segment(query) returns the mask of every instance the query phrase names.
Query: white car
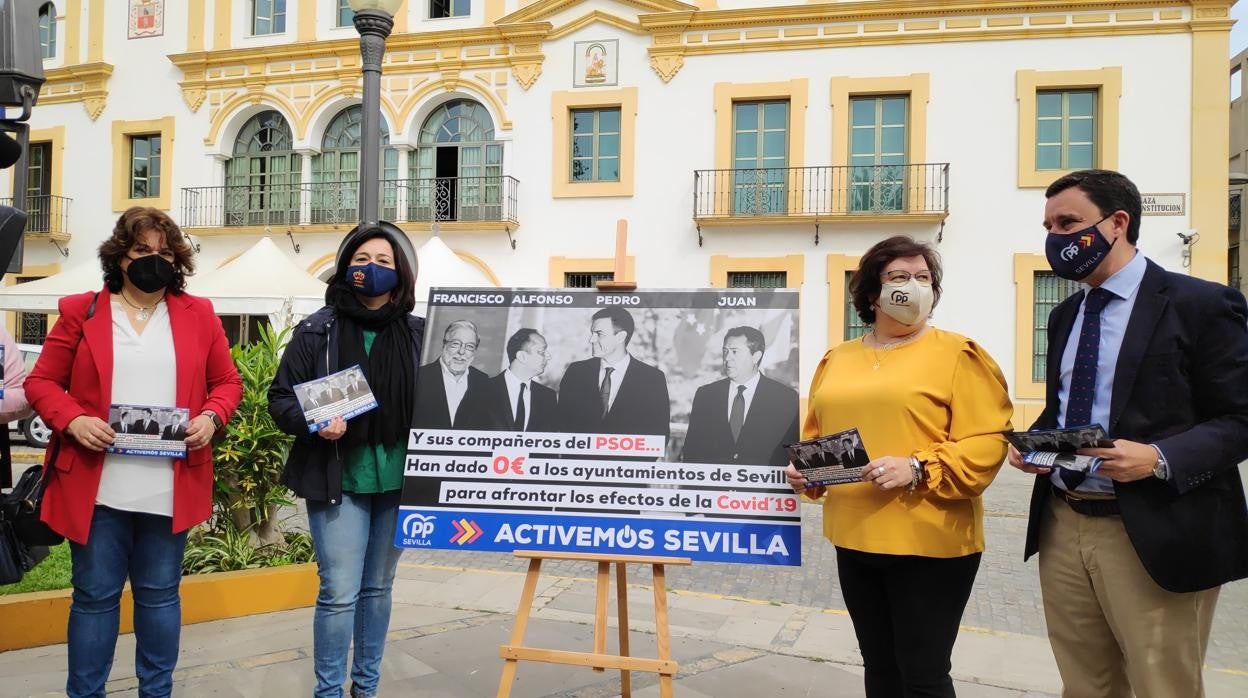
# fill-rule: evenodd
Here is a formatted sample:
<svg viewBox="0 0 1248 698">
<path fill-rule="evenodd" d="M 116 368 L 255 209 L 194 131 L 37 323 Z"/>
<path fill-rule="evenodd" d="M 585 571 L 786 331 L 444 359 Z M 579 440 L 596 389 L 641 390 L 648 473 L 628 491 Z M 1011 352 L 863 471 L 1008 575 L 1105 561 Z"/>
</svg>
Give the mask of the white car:
<svg viewBox="0 0 1248 698">
<path fill-rule="evenodd" d="M 48 445 L 51 435 L 51 430 L 38 415 L 33 414 L 26 418 L 9 423 L 9 429 L 19 431 L 28 445 L 37 448 L 44 448 Z M 41 345 L 17 344 L 23 356 L 27 373 L 32 369 L 42 349 Z"/>
</svg>

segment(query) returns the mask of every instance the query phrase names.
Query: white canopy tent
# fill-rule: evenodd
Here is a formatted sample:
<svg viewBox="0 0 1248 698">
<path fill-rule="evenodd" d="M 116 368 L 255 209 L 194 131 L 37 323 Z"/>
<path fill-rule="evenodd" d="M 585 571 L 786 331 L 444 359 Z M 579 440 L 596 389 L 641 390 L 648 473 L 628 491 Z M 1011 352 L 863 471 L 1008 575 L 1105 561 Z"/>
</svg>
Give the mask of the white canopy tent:
<svg viewBox="0 0 1248 698">
<path fill-rule="evenodd" d="M 322 306 L 326 285 L 293 262 L 267 237 L 262 237 L 252 247 L 217 269 L 198 272 L 188 279 L 188 292 L 211 299 L 218 315 L 265 315 L 276 329 L 288 326 Z M 99 262 L 93 259 L 46 278 L 0 289 L 0 310 L 35 312 L 56 312 L 59 299 L 68 295 L 101 288 L 103 284 Z M 484 271 L 456 255 L 436 234 L 417 250 L 419 272 L 415 291 L 417 315 L 426 315 L 429 291 L 433 287 L 493 287 L 497 286 Z"/>
<path fill-rule="evenodd" d="M 262 237 L 249 249 L 215 270 L 200 272 L 188 279 L 188 292 L 211 299 L 218 315 L 265 315 L 276 329 L 288 326 L 324 305 L 325 284 L 298 266 L 276 247 L 269 237 Z"/>
<path fill-rule="evenodd" d="M 275 328 L 285 327 L 322 306 L 324 301 L 325 284 L 303 270 L 278 249 L 269 237 L 263 237 L 246 251 L 217 269 L 198 272 L 188 279 L 188 292 L 211 299 L 217 313 L 223 315 L 265 315 Z M 56 312 L 59 299 L 67 295 L 98 289 L 103 286 L 102 273 L 98 261 L 90 260 L 46 278 L 0 289 L 0 309 L 30 312 Z"/>
<path fill-rule="evenodd" d="M 416 305 L 415 314 L 427 317 L 427 303 L 430 289 L 434 287 L 497 287 L 496 283 L 492 280 L 479 268 L 461 258 L 446 245 L 439 236 L 435 235 L 417 250 L 419 265 L 415 291 Z"/>
<path fill-rule="evenodd" d="M 97 291 L 103 287 L 103 275 L 98 261 L 93 259 L 42 279 L 0 288 L 0 310 L 55 313 L 58 309 L 58 302 L 62 297 L 88 291 Z"/>
</svg>

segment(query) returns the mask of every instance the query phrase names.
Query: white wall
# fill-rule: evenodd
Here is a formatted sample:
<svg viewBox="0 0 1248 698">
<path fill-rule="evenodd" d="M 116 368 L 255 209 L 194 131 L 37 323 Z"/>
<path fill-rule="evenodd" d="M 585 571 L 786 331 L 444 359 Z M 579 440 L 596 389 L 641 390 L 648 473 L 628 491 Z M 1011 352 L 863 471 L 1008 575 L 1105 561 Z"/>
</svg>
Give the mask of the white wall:
<svg viewBox="0 0 1248 698">
<path fill-rule="evenodd" d="M 1043 252 L 1043 190 L 1017 188 L 1016 69 L 1073 70 L 1122 65 L 1120 168 L 1146 192 L 1185 192 L 1190 184 L 1190 41 L 1185 34 L 865 47 L 687 57 L 683 69 L 667 84 L 649 66 L 649 39 L 597 23 L 546 45 L 542 75 L 527 92 L 512 79 L 506 108 L 515 128 L 498 136 L 507 142 L 505 172 L 520 180 L 518 247 L 512 250 L 503 232 L 443 232 L 449 247 L 480 256 L 507 285 L 545 286 L 549 256 L 603 257 L 612 255 L 616 218 L 630 221 L 629 252 L 637 257 L 638 282 L 645 288 L 708 285 L 710 255 L 760 256 L 805 255 L 802 362 L 805 382 L 826 346 L 826 254 L 859 254 L 880 238 L 900 232 L 933 241 L 939 225 L 823 223 L 817 247 L 812 226 L 707 228 L 701 248 L 692 218 L 693 170 L 714 168 L 714 83 L 770 82 L 801 77 L 809 79 L 805 165 L 830 165 L 832 143 L 829 83 L 832 76 L 893 76 L 925 71 L 931 75 L 925 162 L 950 162 L 950 212 L 939 248 L 946 266 L 945 297 L 937 313 L 937 324 L 969 335 L 985 345 L 1012 380 L 1014 351 L 1014 252 Z M 209 127 L 209 104 L 191 113 L 177 84 L 182 76 L 164 56 L 186 50 L 180 3 L 168 3 L 164 38 L 125 41 L 125 3 L 110 3 L 106 59 L 114 65 L 106 111 L 92 122 L 79 103 L 38 107 L 34 127 L 63 124 L 67 129 L 63 194 L 73 198 L 71 262 L 91 256 L 117 217 L 111 207 L 111 122 L 176 116 L 173 174 L 173 214 L 180 213 L 182 187 L 221 186 L 221 168 L 203 143 Z M 572 89 L 574 41 L 617 38 L 620 47 L 619 86 L 639 87 L 635 191 L 631 198 L 551 199 L 552 162 L 551 91 Z M 1179 270 L 1181 246 L 1175 233 L 1189 229 L 1187 217 L 1146 217 L 1140 247 L 1163 266 Z M 337 247 L 338 235 L 295 233 L 303 252 L 295 256 L 287 240 L 274 241 L 302 267 Z M 201 265 L 208 269 L 254 242 L 255 237 L 201 237 Z M 354 29 L 334 30 L 332 8 L 325 2 L 317 25 L 322 38 L 354 37 Z M 26 248 L 31 264 L 57 259 L 50 244 L 37 243 Z M 621 12 L 622 5 L 602 1 L 582 4 L 565 13 L 571 19 L 597 8 Z M 272 41 L 294 41 L 298 3 L 290 2 L 286 35 Z M 217 147 L 228 152 L 236 133 L 222 132 Z M 420 28 L 417 6 L 409 2 L 409 28 Z M 266 39 L 233 42 L 236 47 L 270 42 Z M 234 24 L 248 22 L 246 12 L 235 11 Z M 420 123 L 391 125 L 415 133 Z M 307 142 L 319 145 L 321 133 L 309 133 Z M 423 244 L 428 234 L 415 234 L 414 244 Z"/>
</svg>

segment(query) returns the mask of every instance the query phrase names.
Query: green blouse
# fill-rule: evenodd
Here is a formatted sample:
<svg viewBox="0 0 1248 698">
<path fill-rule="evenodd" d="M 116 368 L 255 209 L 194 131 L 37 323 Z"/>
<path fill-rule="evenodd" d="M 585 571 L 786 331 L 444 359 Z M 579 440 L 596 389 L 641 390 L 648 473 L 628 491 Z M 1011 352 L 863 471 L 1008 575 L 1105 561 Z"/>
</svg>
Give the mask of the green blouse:
<svg viewBox="0 0 1248 698">
<path fill-rule="evenodd" d="M 358 494 L 370 494 L 396 491 L 401 489 L 406 452 L 406 441 L 390 445 L 363 444 L 352 448 L 347 452 L 344 465 L 342 487 L 343 491 Z M 376 335 L 375 331 L 363 330 L 364 352 L 369 353 Z"/>
</svg>

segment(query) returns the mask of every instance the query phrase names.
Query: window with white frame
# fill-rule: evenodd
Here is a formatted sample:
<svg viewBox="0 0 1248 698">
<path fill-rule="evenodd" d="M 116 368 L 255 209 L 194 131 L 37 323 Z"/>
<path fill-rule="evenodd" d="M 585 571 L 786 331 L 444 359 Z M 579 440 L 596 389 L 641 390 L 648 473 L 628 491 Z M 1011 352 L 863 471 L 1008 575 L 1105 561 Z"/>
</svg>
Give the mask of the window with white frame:
<svg viewBox="0 0 1248 698">
<path fill-rule="evenodd" d="M 336 26 L 341 27 L 353 26 L 354 11 L 350 7 L 349 0 L 337 0 L 336 22 Z"/>
<path fill-rule="evenodd" d="M 1078 90 L 1038 91 L 1036 98 L 1036 169 L 1041 170 L 1059 170 L 1092 168 L 1096 166 L 1096 124 L 1097 90 Z"/>
<path fill-rule="evenodd" d="M 252 34 L 258 36 L 284 33 L 286 21 L 286 0 L 253 0 L 252 9 Z"/>
<path fill-rule="evenodd" d="M 42 58 L 47 59 L 56 57 L 56 10 L 52 2 L 47 2 L 40 7 L 38 15 L 38 24 L 39 38 Z"/>
<path fill-rule="evenodd" d="M 131 154 L 130 183 L 130 198 L 134 199 L 159 197 L 161 188 L 160 176 L 161 160 L 161 134 L 130 135 Z"/>
<path fill-rule="evenodd" d="M 619 107 L 572 110 L 571 182 L 620 181 L 620 121 L 621 111 Z"/>
</svg>

